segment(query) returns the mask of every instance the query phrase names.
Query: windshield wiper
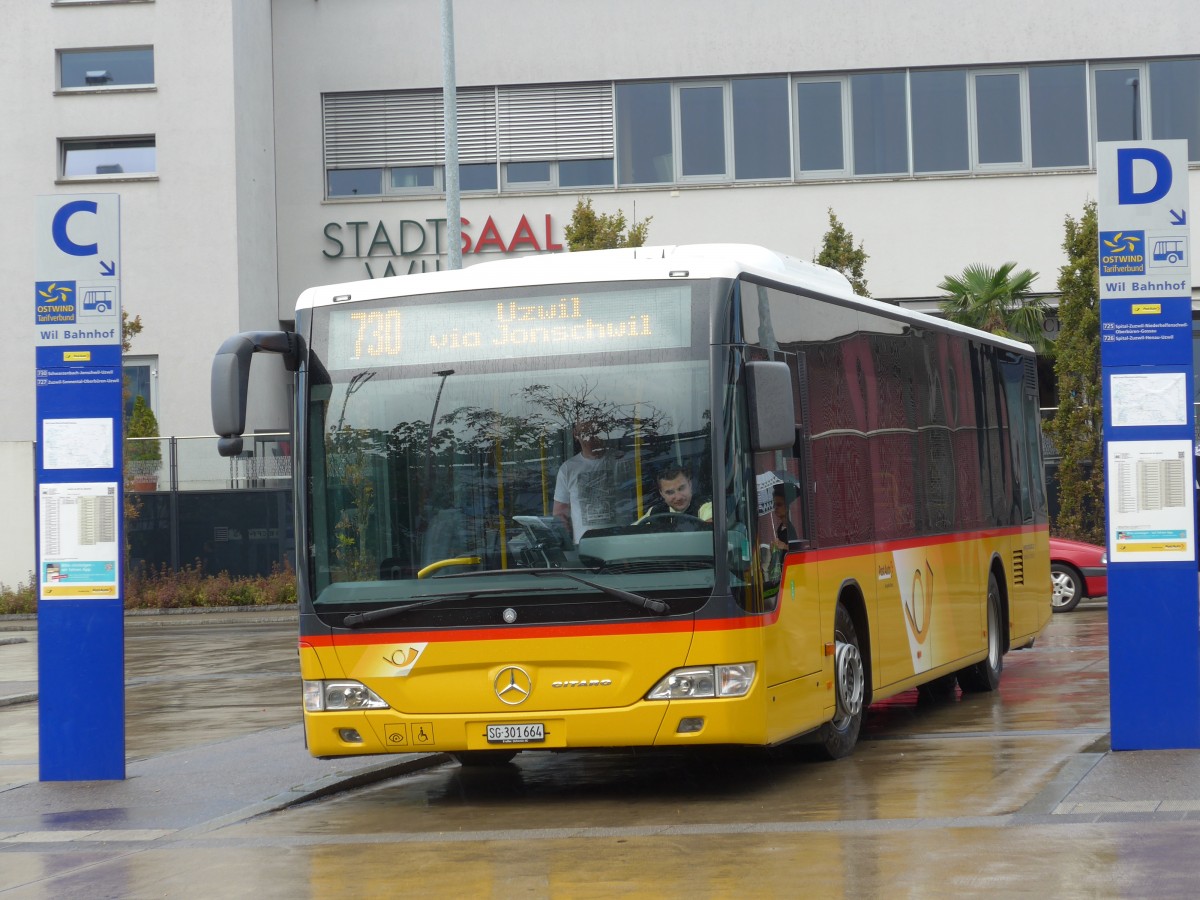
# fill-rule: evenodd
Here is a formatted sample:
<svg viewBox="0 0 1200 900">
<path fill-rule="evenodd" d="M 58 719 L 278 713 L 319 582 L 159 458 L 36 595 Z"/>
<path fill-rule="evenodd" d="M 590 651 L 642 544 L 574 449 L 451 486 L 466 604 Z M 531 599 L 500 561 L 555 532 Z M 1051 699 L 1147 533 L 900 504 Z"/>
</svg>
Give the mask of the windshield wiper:
<svg viewBox="0 0 1200 900">
<path fill-rule="evenodd" d="M 607 595 L 624 601 L 630 604 L 664 616 L 670 613 L 670 606 L 665 602 L 580 577 L 564 569 L 550 569 L 537 569 L 517 570 L 536 576 L 555 576 L 569 579 L 602 592 Z"/>
<path fill-rule="evenodd" d="M 650 598 L 574 575 L 574 571 L 592 572 L 592 569 L 584 568 L 573 569 L 551 568 L 517 568 L 502 570 L 489 570 L 480 572 L 458 573 L 436 577 L 443 578 L 452 578 L 509 575 L 555 576 L 567 578 L 633 605 L 661 615 L 670 614 L 670 607 L 666 602 Z"/>
<path fill-rule="evenodd" d="M 481 596 L 537 592 L 548 592 L 556 589 L 547 587 L 538 587 L 525 589 L 503 588 L 492 588 L 446 594 L 411 603 L 347 615 L 342 623 L 345 628 L 357 628 L 375 621 L 417 609 L 455 600 L 469 599 Z"/>
</svg>

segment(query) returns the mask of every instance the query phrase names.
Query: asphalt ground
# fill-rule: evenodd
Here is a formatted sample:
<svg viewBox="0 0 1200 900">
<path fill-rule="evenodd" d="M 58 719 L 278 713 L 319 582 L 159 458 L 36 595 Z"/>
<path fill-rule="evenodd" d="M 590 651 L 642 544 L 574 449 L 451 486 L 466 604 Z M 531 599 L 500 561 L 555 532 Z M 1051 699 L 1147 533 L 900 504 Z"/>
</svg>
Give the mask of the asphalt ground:
<svg viewBox="0 0 1200 900">
<path fill-rule="evenodd" d="M 172 615 L 129 615 L 126 619 L 126 778 L 122 781 L 38 781 L 36 617 L 0 617 L 0 844 L 66 840 L 148 840 L 165 833 L 204 832 L 265 813 L 447 761 L 443 754 L 410 754 L 330 760 L 314 760 L 305 749 L 299 706 L 298 668 L 294 662 L 295 617 L 292 608 L 201 611 Z M 202 654 L 190 660 L 175 646 L 161 648 L 172 661 L 168 672 L 159 671 L 149 658 L 154 649 L 141 646 L 181 622 L 238 634 L 240 642 L 225 652 L 246 659 L 245 669 L 253 669 L 261 645 L 265 671 L 218 672 Z M 215 694 L 229 691 L 232 683 L 254 679 L 261 709 L 236 709 L 231 715 L 220 711 L 220 701 L 200 696 L 198 685 Z"/>
<path fill-rule="evenodd" d="M 128 700 L 140 691 L 161 698 L 169 694 L 171 675 L 139 673 L 128 664 L 127 717 L 131 744 L 124 781 L 40 782 L 37 767 L 36 619 L 0 618 L 0 846 L 74 841 L 153 840 L 164 835 L 197 835 L 291 806 L 448 762 L 445 754 L 419 754 L 327 760 L 313 760 L 304 747 L 291 631 L 295 614 L 287 608 L 214 611 L 173 616 L 129 616 L 126 621 L 127 659 L 141 639 L 161 626 L 185 621 L 243 641 L 232 651 L 264 662 L 254 677 L 262 680 L 263 707 L 232 718 L 221 704 L 207 711 L 186 692 L 167 705 L 179 706 L 164 720 Z M 1096 739 L 1086 751 L 1072 755 L 1023 810 L 1026 815 L 1068 816 L 1091 822 L 1109 822 L 1141 817 L 1200 820 L 1200 750 L 1110 752 L 1104 729 L 1097 729 Z M 204 656 L 180 664 L 175 653 L 173 666 L 191 667 L 189 678 L 213 678 L 217 683 L 246 681 L 245 673 L 208 672 Z M 1065 627 L 1070 613 L 1055 617 L 1050 629 Z M 1104 602 L 1088 601 L 1079 610 L 1103 608 Z M 232 729 L 221 724 L 234 719 L 240 724 Z M 258 649 L 266 640 L 270 655 Z"/>
</svg>

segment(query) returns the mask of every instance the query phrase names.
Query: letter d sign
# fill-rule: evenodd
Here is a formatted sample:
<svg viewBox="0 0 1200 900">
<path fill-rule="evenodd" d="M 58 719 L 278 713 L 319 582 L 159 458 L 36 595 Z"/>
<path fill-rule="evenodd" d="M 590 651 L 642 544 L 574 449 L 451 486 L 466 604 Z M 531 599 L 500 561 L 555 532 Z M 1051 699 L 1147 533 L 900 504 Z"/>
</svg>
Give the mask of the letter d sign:
<svg viewBox="0 0 1200 900">
<path fill-rule="evenodd" d="M 1119 148 L 1117 152 L 1117 169 L 1118 205 L 1148 204 L 1163 199 L 1168 193 L 1172 185 L 1172 168 L 1168 157 L 1158 150 L 1143 147 Z M 1146 190 L 1138 192 L 1134 185 L 1134 168 L 1137 161 L 1149 163 L 1154 168 L 1155 182 Z"/>
</svg>

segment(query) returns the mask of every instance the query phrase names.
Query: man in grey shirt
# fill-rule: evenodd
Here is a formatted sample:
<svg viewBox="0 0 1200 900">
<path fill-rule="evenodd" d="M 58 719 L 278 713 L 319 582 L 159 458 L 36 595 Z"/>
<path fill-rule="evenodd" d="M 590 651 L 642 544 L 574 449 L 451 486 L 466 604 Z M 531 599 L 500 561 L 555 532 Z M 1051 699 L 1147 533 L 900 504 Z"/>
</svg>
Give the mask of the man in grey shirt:
<svg viewBox="0 0 1200 900">
<path fill-rule="evenodd" d="M 593 420 L 583 420 L 574 425 L 573 434 L 580 446 L 580 452 L 562 464 L 557 474 L 554 496 L 553 515 L 570 528 L 576 544 L 587 530 L 620 524 L 616 513 L 615 474 L 606 454 L 599 427 Z"/>
</svg>

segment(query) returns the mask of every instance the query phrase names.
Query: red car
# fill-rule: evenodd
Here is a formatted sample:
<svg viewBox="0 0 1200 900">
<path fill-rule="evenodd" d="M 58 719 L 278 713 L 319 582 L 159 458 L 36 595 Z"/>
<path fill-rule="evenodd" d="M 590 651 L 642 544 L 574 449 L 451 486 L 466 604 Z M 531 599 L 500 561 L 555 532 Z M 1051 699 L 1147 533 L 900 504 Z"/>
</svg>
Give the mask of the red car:
<svg viewBox="0 0 1200 900">
<path fill-rule="evenodd" d="M 1049 537 L 1053 593 L 1052 598 L 1052 609 L 1055 614 L 1073 610 L 1084 597 L 1098 597 L 1107 595 L 1107 555 L 1104 547 L 1067 539 Z"/>
</svg>

